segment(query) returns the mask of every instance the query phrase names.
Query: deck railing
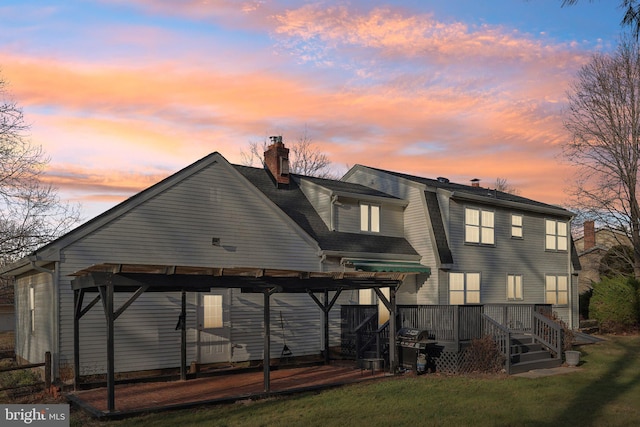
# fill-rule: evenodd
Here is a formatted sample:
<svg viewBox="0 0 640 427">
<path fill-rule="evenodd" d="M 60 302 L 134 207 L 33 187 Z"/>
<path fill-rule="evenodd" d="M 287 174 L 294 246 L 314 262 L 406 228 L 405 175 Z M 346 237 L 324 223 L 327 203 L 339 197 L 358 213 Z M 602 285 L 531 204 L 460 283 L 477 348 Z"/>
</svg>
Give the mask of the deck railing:
<svg viewBox="0 0 640 427">
<path fill-rule="evenodd" d="M 341 308 L 341 350 L 342 356 L 357 359 L 362 351 L 364 343 L 375 337 L 378 326 L 378 310 L 376 305 L 343 305 Z"/>
<path fill-rule="evenodd" d="M 505 369 L 507 374 L 510 374 L 512 353 L 511 340 L 511 333 L 510 329 L 504 326 L 483 312 L 482 316 L 483 322 L 483 335 L 490 335 L 505 359 Z"/>
<path fill-rule="evenodd" d="M 548 317 L 535 311 L 533 314 L 533 336 L 553 353 L 556 358 L 562 358 L 562 349 L 563 329 L 559 324 Z"/>
<path fill-rule="evenodd" d="M 397 305 L 398 328 L 409 327 L 428 331 L 429 338 L 440 343 L 454 343 L 456 346 L 489 335 L 493 336 L 506 360 L 506 368 L 508 373 L 511 364 L 510 343 L 513 334 L 528 334 L 548 348 L 557 357 L 561 357 L 562 341 L 562 327 L 545 315 L 551 313 L 551 305 L 543 304 L 489 304 L 485 305 Z M 342 306 L 343 322 L 343 355 L 349 357 L 362 358 L 364 351 L 375 349 L 378 358 L 389 341 L 388 323 L 378 328 L 377 319 L 377 306 Z"/>
</svg>

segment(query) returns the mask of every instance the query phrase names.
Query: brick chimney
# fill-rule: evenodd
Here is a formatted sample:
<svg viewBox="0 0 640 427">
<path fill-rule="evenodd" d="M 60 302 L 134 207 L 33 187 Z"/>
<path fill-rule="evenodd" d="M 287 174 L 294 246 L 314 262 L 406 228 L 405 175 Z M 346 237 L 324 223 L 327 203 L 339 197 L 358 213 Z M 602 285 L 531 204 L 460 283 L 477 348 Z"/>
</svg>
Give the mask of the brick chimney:
<svg viewBox="0 0 640 427">
<path fill-rule="evenodd" d="M 476 178 L 475 178 L 471 180 L 471 183 L 472 187 L 480 187 L 480 179 Z"/>
<path fill-rule="evenodd" d="M 585 221 L 583 225 L 584 231 L 584 249 L 585 251 L 592 248 L 596 245 L 595 225 L 594 221 Z"/>
<path fill-rule="evenodd" d="M 282 136 L 271 136 L 270 138 L 271 144 L 264 153 L 264 163 L 266 168 L 272 175 L 278 188 L 284 188 L 288 187 L 290 181 L 289 174 L 289 149 L 285 147 L 282 141 Z"/>
</svg>

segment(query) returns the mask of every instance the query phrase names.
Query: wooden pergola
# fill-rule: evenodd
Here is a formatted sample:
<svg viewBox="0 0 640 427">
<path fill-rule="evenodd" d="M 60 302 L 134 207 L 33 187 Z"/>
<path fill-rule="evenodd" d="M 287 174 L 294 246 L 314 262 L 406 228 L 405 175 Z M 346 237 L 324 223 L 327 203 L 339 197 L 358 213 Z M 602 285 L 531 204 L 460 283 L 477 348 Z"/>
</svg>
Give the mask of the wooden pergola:
<svg viewBox="0 0 640 427">
<path fill-rule="evenodd" d="M 343 290 L 373 289 L 390 313 L 390 330 L 395 331 L 396 291 L 408 275 L 429 271 L 426 267 L 413 263 L 389 263 L 366 269 L 374 271 L 316 272 L 251 268 L 213 268 L 157 265 L 109 264 L 94 265 L 73 274 L 72 287 L 74 291 L 74 385 L 77 389 L 80 377 L 80 338 L 79 333 L 80 319 L 101 300 L 105 315 L 107 336 L 107 388 L 108 412 L 115 412 L 115 348 L 114 321 L 144 292 L 182 292 L 180 321 L 181 337 L 181 360 L 180 373 L 182 381 L 187 379 L 187 361 L 186 292 L 208 292 L 214 288 L 234 288 L 253 293 L 262 293 L 264 297 L 264 363 L 264 392 L 270 393 L 270 296 L 275 293 L 307 293 L 324 313 L 324 349 L 325 363 L 329 363 L 329 312 Z M 392 373 L 397 365 L 395 351 L 395 332 L 389 336 L 390 354 L 389 366 Z M 114 307 L 114 296 L 115 292 L 127 292 L 132 294 L 120 307 Z M 86 305 L 84 299 L 87 292 L 98 292 L 97 296 Z M 390 288 L 390 297 L 386 298 L 379 288 Z M 329 301 L 329 292 L 335 293 Z"/>
</svg>

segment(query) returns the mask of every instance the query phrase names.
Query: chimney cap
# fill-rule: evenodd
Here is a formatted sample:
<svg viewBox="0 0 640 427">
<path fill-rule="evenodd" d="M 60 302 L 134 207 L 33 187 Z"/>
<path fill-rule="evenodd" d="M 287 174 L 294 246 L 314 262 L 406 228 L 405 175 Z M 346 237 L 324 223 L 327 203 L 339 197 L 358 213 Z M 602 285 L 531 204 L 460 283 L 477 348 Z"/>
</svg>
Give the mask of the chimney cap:
<svg viewBox="0 0 640 427">
<path fill-rule="evenodd" d="M 479 187 L 480 185 L 480 179 L 476 178 L 472 178 L 474 179 L 471 179 L 471 185 L 474 187 Z"/>
<path fill-rule="evenodd" d="M 281 135 L 277 135 L 275 136 L 271 136 L 269 137 L 272 144 L 276 144 L 277 143 L 282 144 L 283 140 L 282 136 Z"/>
</svg>

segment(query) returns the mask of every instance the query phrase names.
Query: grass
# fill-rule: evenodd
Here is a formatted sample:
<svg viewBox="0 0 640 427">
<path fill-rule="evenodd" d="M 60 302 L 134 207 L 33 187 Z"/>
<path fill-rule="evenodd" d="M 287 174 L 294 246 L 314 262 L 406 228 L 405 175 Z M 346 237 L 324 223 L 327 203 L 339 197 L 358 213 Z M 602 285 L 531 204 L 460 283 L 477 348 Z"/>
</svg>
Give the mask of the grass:
<svg viewBox="0 0 640 427">
<path fill-rule="evenodd" d="M 548 426 L 566 425 L 595 426 L 619 426 L 640 425 L 640 336 L 609 336 L 606 342 L 579 348 L 582 353 L 579 371 L 567 374 L 534 379 L 503 376 L 447 376 L 431 374 L 412 378 L 394 378 L 377 382 L 349 386 L 322 392 L 241 404 L 235 404 L 147 415 L 120 421 L 98 422 L 74 411 L 71 426 L 143 426 L 148 427 L 179 426 L 265 426 L 302 425 L 306 427 L 321 426 L 373 426 L 406 425 L 437 426 Z"/>
</svg>

